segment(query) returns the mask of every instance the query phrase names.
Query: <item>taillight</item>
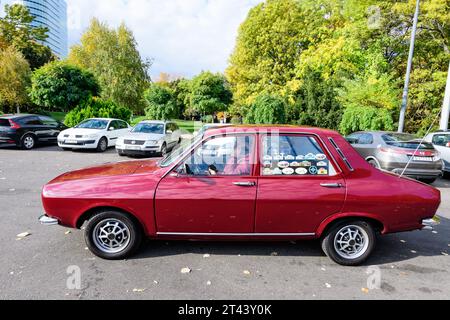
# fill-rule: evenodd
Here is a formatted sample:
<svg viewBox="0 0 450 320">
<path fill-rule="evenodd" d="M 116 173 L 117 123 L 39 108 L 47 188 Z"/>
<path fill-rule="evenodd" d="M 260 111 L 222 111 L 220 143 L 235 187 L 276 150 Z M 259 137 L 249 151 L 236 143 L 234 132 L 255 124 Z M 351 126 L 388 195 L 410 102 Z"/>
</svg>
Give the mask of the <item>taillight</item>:
<svg viewBox="0 0 450 320">
<path fill-rule="evenodd" d="M 22 127 L 21 126 L 15 122 L 13 120 L 9 119 L 10 127 L 14 129 L 18 129 Z"/>
<path fill-rule="evenodd" d="M 449 141 L 446 145 L 446 147 L 450 147 L 450 143 Z"/>
</svg>

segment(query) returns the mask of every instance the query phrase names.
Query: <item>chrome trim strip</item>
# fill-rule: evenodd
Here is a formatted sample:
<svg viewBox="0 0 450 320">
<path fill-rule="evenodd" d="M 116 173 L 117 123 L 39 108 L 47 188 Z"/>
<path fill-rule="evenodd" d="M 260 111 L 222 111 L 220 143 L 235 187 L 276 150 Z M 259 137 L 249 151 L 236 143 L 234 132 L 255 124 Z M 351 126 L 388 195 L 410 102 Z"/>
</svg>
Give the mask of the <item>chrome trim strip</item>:
<svg viewBox="0 0 450 320">
<path fill-rule="evenodd" d="M 179 232 L 157 232 L 157 235 L 166 235 L 187 236 L 289 236 L 287 237 L 296 236 L 314 236 L 317 234 L 313 233 L 201 233 Z"/>
</svg>

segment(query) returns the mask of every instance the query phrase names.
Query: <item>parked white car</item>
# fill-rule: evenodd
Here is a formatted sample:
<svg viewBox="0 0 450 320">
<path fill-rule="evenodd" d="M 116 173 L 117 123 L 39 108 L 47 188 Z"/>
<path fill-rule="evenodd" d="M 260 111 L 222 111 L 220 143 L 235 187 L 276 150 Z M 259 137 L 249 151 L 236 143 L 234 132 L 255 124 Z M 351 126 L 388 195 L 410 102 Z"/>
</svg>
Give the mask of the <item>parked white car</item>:
<svg viewBox="0 0 450 320">
<path fill-rule="evenodd" d="M 450 174 L 450 131 L 440 131 L 428 134 L 425 138 L 425 141 L 432 143 L 436 150 L 438 150 L 442 159 L 444 163 L 443 170 L 445 174 Z"/>
<path fill-rule="evenodd" d="M 84 121 L 72 128 L 62 131 L 58 136 L 58 145 L 65 150 L 76 149 L 95 149 L 100 152 L 104 152 L 109 147 L 115 146 L 118 139 L 130 132 L 131 128 L 127 122 L 118 119 L 104 118 L 92 118 Z"/>
<path fill-rule="evenodd" d="M 181 132 L 178 126 L 175 122 L 167 121 L 150 121 L 146 120 L 139 123 L 126 135 L 118 139 L 116 146 L 116 149 L 119 155 L 124 156 L 152 155 L 157 154 L 165 156 L 168 151 L 172 149 L 182 141 Z"/>
</svg>

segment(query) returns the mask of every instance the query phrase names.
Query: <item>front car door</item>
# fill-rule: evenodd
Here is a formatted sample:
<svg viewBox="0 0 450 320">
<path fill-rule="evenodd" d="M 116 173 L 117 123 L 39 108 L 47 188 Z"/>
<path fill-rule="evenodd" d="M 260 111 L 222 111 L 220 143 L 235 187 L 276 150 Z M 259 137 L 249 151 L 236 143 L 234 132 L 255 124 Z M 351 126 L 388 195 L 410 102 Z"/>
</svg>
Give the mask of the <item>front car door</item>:
<svg viewBox="0 0 450 320">
<path fill-rule="evenodd" d="M 303 236 L 312 236 L 319 225 L 325 218 L 342 210 L 345 198 L 345 182 L 338 166 L 317 136 L 305 134 L 272 134 L 268 133 L 260 136 L 260 175 L 258 183 L 258 189 L 255 222 L 255 233 L 297 234 Z"/>
<path fill-rule="evenodd" d="M 38 117 L 41 122 L 43 127 L 43 132 L 45 129 L 46 137 L 41 140 L 44 140 L 50 142 L 55 142 L 57 141 L 57 137 L 61 130 L 61 126 L 60 125 L 57 121 L 52 118 L 45 116 L 40 116 Z"/>
<path fill-rule="evenodd" d="M 232 235 L 248 234 L 254 232 L 254 216 L 257 186 L 257 180 L 254 174 L 255 168 L 255 155 L 256 135 L 250 134 L 234 134 L 210 137 L 203 141 L 184 159 L 176 166 L 174 171 L 163 178 L 157 188 L 155 198 L 155 211 L 158 234 L 205 235 Z"/>
</svg>

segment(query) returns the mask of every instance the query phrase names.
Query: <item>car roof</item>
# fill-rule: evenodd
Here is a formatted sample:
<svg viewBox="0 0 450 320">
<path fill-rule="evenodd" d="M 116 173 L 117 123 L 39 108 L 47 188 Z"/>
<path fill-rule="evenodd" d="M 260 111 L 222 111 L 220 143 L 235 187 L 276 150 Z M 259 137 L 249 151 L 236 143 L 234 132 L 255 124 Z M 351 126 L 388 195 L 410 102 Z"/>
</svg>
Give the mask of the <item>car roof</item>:
<svg viewBox="0 0 450 320">
<path fill-rule="evenodd" d="M 254 125 L 230 125 L 210 128 L 205 131 L 205 136 L 217 135 L 218 134 L 223 134 L 231 132 L 256 132 L 261 133 L 270 132 L 297 133 L 305 133 L 316 134 L 339 135 L 339 133 L 333 130 L 314 127 L 293 125 L 272 125 L 274 124 L 266 125 L 262 124 Z"/>
<path fill-rule="evenodd" d="M 37 116 L 39 115 L 31 114 L 7 114 L 3 115 L 0 115 L 0 118 L 5 119 L 15 119 L 24 117 L 33 116 Z"/>
</svg>

